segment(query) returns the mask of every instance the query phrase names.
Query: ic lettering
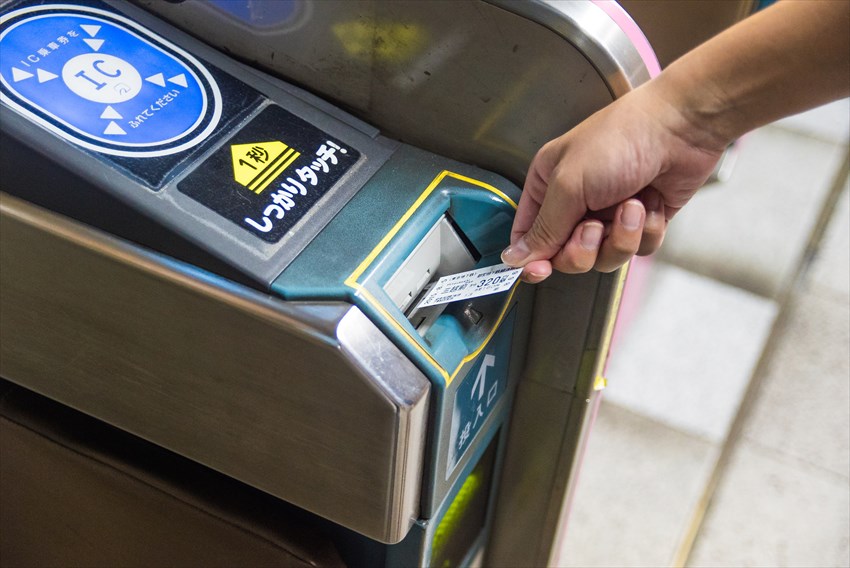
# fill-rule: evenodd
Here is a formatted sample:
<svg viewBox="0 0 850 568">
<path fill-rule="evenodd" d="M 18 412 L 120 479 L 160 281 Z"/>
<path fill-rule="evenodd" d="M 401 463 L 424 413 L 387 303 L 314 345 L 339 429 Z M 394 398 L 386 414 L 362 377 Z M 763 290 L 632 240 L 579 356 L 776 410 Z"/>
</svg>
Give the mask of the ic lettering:
<svg viewBox="0 0 850 568">
<path fill-rule="evenodd" d="M 97 71 L 103 75 L 107 77 L 111 77 L 113 78 L 117 77 L 121 75 L 120 69 L 115 69 L 114 73 L 110 73 L 101 68 L 101 65 L 106 62 L 103 60 L 97 60 L 92 63 L 92 67 Z"/>
</svg>

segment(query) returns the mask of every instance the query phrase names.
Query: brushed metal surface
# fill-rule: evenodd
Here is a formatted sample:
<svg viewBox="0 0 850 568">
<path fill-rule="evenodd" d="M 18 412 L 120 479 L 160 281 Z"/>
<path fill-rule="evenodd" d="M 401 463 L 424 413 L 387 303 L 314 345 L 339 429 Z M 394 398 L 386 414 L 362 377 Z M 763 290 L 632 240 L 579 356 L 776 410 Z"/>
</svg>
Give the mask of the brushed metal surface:
<svg viewBox="0 0 850 568">
<path fill-rule="evenodd" d="M 532 566 L 548 566 L 556 544 L 567 523 L 570 496 L 577 480 L 582 455 L 592 421 L 595 377 L 601 373 L 608 355 L 608 342 L 618 307 L 618 296 L 622 272 L 609 274 L 591 273 L 580 276 L 554 274 L 547 290 L 539 291 L 533 316 L 535 323 L 529 339 L 532 348 L 515 400 L 504 467 L 486 565 L 495 567 Z M 536 325 L 551 319 L 550 314 L 560 315 L 561 323 L 556 326 Z M 564 350 L 570 355 L 565 359 L 555 354 Z"/>
<path fill-rule="evenodd" d="M 598 6 L 589 1 L 563 0 L 531 0 L 523 2 L 512 0 L 485 0 L 539 24 L 554 32 L 571 44 L 587 58 L 607 84 L 614 97 L 619 97 L 650 78 L 649 72 L 631 40 L 613 19 Z M 562 72 L 567 73 L 573 70 L 566 68 Z"/>
<path fill-rule="evenodd" d="M 417 516 L 430 383 L 355 307 L 340 303 L 285 303 L 137 247 L 0 193 L 0 373 L 5 378 L 107 422 L 380 541 L 398 542 Z"/>
<path fill-rule="evenodd" d="M 539 2 L 497 2 L 478 0 L 427 2 L 416 0 L 324 0 L 320 2 L 300 2 L 292 19 L 277 24 L 242 22 L 208 2 L 192 0 L 174 4 L 157 0 L 134 0 L 137 4 L 245 62 L 293 82 L 344 107 L 358 117 L 380 128 L 387 136 L 497 172 L 522 185 L 528 164 L 542 144 L 561 134 L 613 100 L 612 92 L 620 92 L 622 77 L 634 74 L 630 61 L 619 61 L 628 50 L 620 47 L 622 32 L 595 6 L 568 5 L 555 9 Z M 609 42 L 616 53 L 604 51 Z M 586 54 L 574 44 L 592 51 Z"/>
</svg>

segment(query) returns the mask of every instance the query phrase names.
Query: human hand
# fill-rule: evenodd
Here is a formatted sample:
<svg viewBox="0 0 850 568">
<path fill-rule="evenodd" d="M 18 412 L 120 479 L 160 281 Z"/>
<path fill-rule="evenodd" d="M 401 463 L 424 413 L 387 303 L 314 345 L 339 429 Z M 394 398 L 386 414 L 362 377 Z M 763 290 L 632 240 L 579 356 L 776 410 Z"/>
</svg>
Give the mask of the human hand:
<svg viewBox="0 0 850 568">
<path fill-rule="evenodd" d="M 688 201 L 713 171 L 725 145 L 705 133 L 660 93 L 652 81 L 601 110 L 567 133 L 543 146 L 531 163 L 512 229 L 511 244 L 502 254 L 503 261 L 512 266 L 524 266 L 522 279 L 535 284 L 548 277 L 553 269 L 566 273 L 580 273 L 595 269 L 602 272 L 613 271 L 634 256 L 652 254 L 661 244 L 669 221 Z"/>
</svg>

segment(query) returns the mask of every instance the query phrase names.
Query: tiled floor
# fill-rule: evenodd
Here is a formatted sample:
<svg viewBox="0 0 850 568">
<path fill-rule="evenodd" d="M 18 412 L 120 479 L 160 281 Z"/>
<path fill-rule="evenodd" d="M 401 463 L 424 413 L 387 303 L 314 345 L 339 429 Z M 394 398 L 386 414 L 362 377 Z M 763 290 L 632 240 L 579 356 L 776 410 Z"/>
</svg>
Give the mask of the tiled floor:
<svg viewBox="0 0 850 568">
<path fill-rule="evenodd" d="M 737 163 L 730 179 L 724 183 L 716 183 L 703 188 L 672 222 L 662 252 L 662 259 L 687 269 L 768 297 L 775 297 L 796 268 L 845 151 L 841 146 L 770 125 L 750 134 L 742 140 Z"/>
<path fill-rule="evenodd" d="M 848 565 L 847 515 L 850 508 L 847 476 L 826 475 L 816 467 L 804 463 L 785 460 L 771 451 L 754 444 L 744 443 L 738 447 L 724 475 L 724 480 L 715 496 L 713 507 L 703 526 L 688 562 L 688 566 L 767 566 L 820 567 Z"/>
<path fill-rule="evenodd" d="M 850 362 L 846 351 L 850 341 L 850 306 L 845 302 L 837 302 L 807 290 L 798 296 L 790 307 L 790 317 L 779 333 L 778 343 L 742 432 L 744 440 L 769 448 L 787 457 L 845 477 L 850 485 L 850 441 L 848 434 L 848 407 L 834 402 L 850 400 Z"/>
<path fill-rule="evenodd" d="M 787 325 L 780 331 L 775 355 L 771 360 L 751 413 L 745 422 L 742 438 L 738 440 L 689 561 L 690 566 L 847 566 L 850 561 L 850 449 L 848 413 L 850 364 L 847 353 L 850 342 L 850 305 L 824 298 L 805 290 L 793 303 Z"/>
<path fill-rule="evenodd" d="M 639 308 L 619 340 L 608 369 L 609 386 L 588 450 L 573 511 L 557 565 L 564 566 L 740 566 L 850 566 L 850 201 L 846 165 L 850 124 L 850 104 L 847 100 L 766 127 L 747 137 L 731 180 L 706 187 L 673 223 L 661 257 L 655 261 Z M 719 481 L 703 517 L 700 500 L 714 475 Z M 743 398 L 754 378 L 751 400 L 739 414 Z M 843 191 L 829 218 L 823 214 L 839 191 Z M 829 223 L 820 241 L 818 226 L 826 217 Z M 818 252 L 810 266 L 811 250 Z M 733 420 L 737 426 L 727 438 Z"/>
<path fill-rule="evenodd" d="M 558 566 L 586 567 L 591 566 L 665 566 L 673 558 L 684 522 L 689 515 L 701 493 L 717 454 L 717 446 L 613 404 L 603 404 L 595 424 L 580 481 L 578 500 L 569 519 L 564 554 Z"/>
<path fill-rule="evenodd" d="M 607 371 L 613 386 L 605 395 L 608 402 L 627 408 L 686 433 L 717 443 L 724 440 L 773 323 L 776 312 L 776 303 L 735 287 L 723 284 L 672 265 L 658 263 L 646 283 L 642 307 L 631 323 L 635 329 L 651 330 L 651 333 L 627 333 L 617 347 Z"/>
</svg>

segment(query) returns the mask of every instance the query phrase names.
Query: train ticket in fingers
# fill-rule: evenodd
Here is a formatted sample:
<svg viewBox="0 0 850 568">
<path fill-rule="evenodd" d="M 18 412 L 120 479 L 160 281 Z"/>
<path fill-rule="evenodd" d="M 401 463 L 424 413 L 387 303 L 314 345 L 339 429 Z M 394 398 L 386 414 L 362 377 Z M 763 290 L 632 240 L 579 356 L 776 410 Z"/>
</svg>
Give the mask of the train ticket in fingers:
<svg viewBox="0 0 850 568">
<path fill-rule="evenodd" d="M 503 264 L 445 276 L 439 279 L 422 299 L 415 309 L 417 309 L 498 293 L 508 290 L 512 287 L 522 272 L 522 268 L 513 268 Z"/>
</svg>

